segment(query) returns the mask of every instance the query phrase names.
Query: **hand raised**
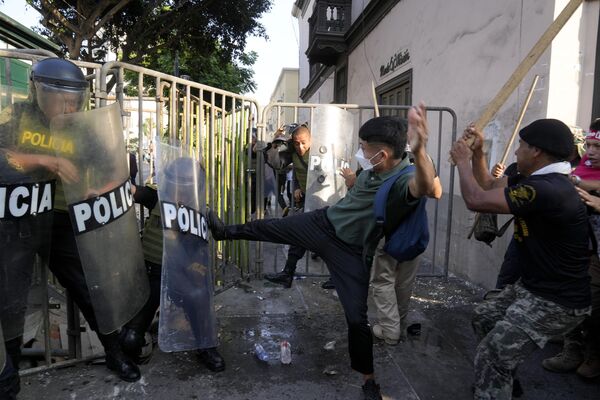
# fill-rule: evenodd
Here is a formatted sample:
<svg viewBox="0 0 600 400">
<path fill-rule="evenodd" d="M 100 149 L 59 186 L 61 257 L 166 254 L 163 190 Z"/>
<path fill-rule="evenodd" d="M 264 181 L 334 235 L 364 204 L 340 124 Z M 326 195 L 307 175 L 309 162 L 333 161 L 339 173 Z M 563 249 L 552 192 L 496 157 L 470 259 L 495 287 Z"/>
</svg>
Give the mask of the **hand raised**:
<svg viewBox="0 0 600 400">
<path fill-rule="evenodd" d="M 454 163 L 457 164 L 462 161 L 468 160 L 472 157 L 472 152 L 464 138 L 461 138 L 453 144 L 450 152 L 450 156 Z"/>
<path fill-rule="evenodd" d="M 484 139 L 483 133 L 472 123 L 467 126 L 468 127 L 464 130 L 462 138 L 464 138 L 467 144 L 474 152 L 483 151 L 483 147 Z"/>
<path fill-rule="evenodd" d="M 414 153 L 425 150 L 428 138 L 428 128 L 425 104 L 421 101 L 418 106 L 411 108 L 408 113 L 408 141 L 412 152 Z"/>
</svg>

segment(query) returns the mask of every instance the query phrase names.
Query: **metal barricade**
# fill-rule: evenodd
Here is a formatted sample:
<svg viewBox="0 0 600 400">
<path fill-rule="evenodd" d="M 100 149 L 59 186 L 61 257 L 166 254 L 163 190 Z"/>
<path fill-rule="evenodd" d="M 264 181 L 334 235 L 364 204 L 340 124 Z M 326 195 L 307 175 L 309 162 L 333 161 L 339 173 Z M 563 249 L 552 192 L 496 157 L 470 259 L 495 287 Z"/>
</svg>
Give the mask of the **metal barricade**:
<svg viewBox="0 0 600 400">
<path fill-rule="evenodd" d="M 430 244 L 424 255 L 419 276 L 442 276 L 447 277 L 448 272 L 454 189 L 454 166 L 448 162 L 445 152 L 456 139 L 457 131 L 457 120 L 455 112 L 451 109 L 446 107 L 427 107 L 430 136 L 428 144 L 428 152 L 434 160 L 441 181 L 449 183 L 444 188 L 442 199 L 428 202 L 428 209 L 431 237 Z M 261 112 L 261 119 L 257 126 L 259 133 L 259 141 L 268 142 L 272 137 L 272 133 L 279 127 L 285 124 L 307 122 L 312 127 L 314 110 L 320 107 L 331 106 L 336 106 L 354 113 L 354 132 L 357 137 L 358 128 L 369 119 L 374 117 L 374 107 L 354 104 L 334 104 L 330 105 L 302 103 L 286 103 L 278 102 L 267 105 Z M 381 115 L 390 115 L 405 116 L 411 106 L 399 106 L 379 105 Z M 264 267 L 263 243 L 257 245 L 255 264 L 255 275 L 262 275 Z M 306 256 L 306 265 L 303 275 L 310 276 L 321 276 L 327 273 L 322 266 L 316 275 L 310 268 L 311 264 Z M 260 168 L 265 168 L 264 163 L 259 160 L 257 164 L 257 176 L 264 176 Z M 258 192 L 262 193 L 263 185 L 259 183 Z M 263 204 L 257 207 L 257 212 L 262 212 Z"/>
<path fill-rule="evenodd" d="M 243 223 L 250 218 L 250 204 L 248 170 L 249 161 L 252 157 L 251 129 L 258 105 L 249 98 L 184 79 L 126 63 L 110 62 L 102 66 L 95 96 L 102 107 L 114 101 L 120 102 L 125 118 L 136 112 L 131 110 L 132 101 L 137 103 L 137 139 L 139 145 L 149 139 L 150 151 L 150 164 L 147 176 L 143 167 L 139 169 L 139 181 L 143 182 L 153 174 L 153 141 L 158 139 L 173 144 L 189 147 L 205 165 L 207 174 L 207 204 L 213 209 L 229 224 Z M 212 243 L 212 261 L 216 279 L 217 291 L 226 289 L 237 281 L 250 276 L 248 241 Z M 148 139 L 144 136 L 144 103 L 154 103 L 154 128 Z M 131 81 L 127 87 L 136 89 L 137 97 L 126 96 L 123 89 L 127 80 Z M 108 85 L 111 78 L 116 80 L 116 97 L 112 97 Z M 138 160 L 144 160 L 143 149 L 141 145 L 138 149 Z M 151 93 L 155 98 L 149 100 Z"/>
</svg>

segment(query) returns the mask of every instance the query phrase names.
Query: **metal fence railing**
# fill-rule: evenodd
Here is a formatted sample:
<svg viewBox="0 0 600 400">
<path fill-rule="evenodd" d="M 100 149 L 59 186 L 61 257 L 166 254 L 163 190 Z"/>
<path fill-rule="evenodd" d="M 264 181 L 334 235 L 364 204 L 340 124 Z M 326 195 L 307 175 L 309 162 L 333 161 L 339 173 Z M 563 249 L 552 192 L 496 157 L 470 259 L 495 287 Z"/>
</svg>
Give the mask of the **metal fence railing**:
<svg viewBox="0 0 600 400">
<path fill-rule="evenodd" d="M 457 120 L 455 112 L 451 109 L 446 107 L 427 107 L 428 120 L 430 129 L 430 138 L 428 144 L 428 151 L 433 159 L 442 182 L 447 182 L 441 201 L 428 201 L 428 210 L 431 236 L 430 244 L 423 257 L 422 267 L 419 272 L 419 276 L 447 276 L 448 272 L 450 245 L 450 235 L 452 227 L 452 213 L 454 190 L 454 168 L 448 161 L 444 153 L 456 139 L 457 131 Z M 301 103 L 283 103 L 279 102 L 268 104 L 262 111 L 259 125 L 259 140 L 266 142 L 273 138 L 269 137 L 281 125 L 297 122 L 301 123 L 308 122 L 312 126 L 314 110 L 318 108 L 332 105 Z M 351 112 L 354 116 L 354 140 L 357 140 L 358 128 L 366 121 L 374 116 L 374 107 L 351 104 L 332 104 L 338 107 Z M 404 117 L 411 106 L 399 106 L 379 105 L 381 115 L 396 115 Z M 257 244 L 255 264 L 256 275 L 262 274 L 264 266 L 263 244 Z M 264 176 L 260 168 L 265 168 L 264 162 L 258 161 L 257 166 L 257 176 Z M 310 263 L 307 258 L 304 274 L 311 275 Z M 281 118 L 285 115 L 293 115 L 293 121 L 286 121 Z M 263 208 L 262 204 L 256 208 L 260 213 Z M 258 190 L 262 193 L 263 188 L 260 182 Z M 291 108 L 292 112 L 283 112 Z"/>
</svg>

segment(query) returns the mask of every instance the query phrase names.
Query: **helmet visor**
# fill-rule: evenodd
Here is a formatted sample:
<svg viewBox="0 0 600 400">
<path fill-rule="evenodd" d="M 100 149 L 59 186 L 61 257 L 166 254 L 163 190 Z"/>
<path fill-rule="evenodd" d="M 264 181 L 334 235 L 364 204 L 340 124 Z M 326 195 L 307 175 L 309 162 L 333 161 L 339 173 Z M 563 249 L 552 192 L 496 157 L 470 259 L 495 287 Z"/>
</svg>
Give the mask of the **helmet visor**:
<svg viewBox="0 0 600 400">
<path fill-rule="evenodd" d="M 40 109 L 50 119 L 59 115 L 82 111 L 87 103 L 89 96 L 88 88 L 80 88 L 61 86 L 35 81 L 34 83 L 36 91 L 36 99 Z"/>
</svg>

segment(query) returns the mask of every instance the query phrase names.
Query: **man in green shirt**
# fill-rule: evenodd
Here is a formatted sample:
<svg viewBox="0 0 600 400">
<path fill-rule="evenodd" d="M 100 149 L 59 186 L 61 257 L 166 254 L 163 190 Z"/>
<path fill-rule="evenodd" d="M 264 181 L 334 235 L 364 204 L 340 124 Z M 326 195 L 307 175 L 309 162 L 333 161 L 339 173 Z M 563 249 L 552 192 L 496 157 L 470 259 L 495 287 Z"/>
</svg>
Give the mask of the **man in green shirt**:
<svg viewBox="0 0 600 400">
<path fill-rule="evenodd" d="M 294 204 L 296 208 L 302 208 L 304 204 L 308 171 L 308 166 L 311 141 L 311 133 L 306 125 L 297 125 L 295 124 L 290 126 L 291 134 L 291 145 L 284 151 L 280 151 L 280 148 L 274 142 L 270 149 L 266 152 L 267 163 L 277 171 L 284 169 L 291 163 L 293 166 L 294 177 L 293 182 L 293 188 Z M 283 270 L 275 273 L 265 274 L 265 279 L 275 283 L 281 284 L 286 288 L 291 288 L 295 271 L 299 260 L 304 256 L 306 249 L 300 246 L 295 245 L 291 245 L 288 251 L 287 259 Z"/>
<path fill-rule="evenodd" d="M 428 135 L 425 105 L 421 104 L 409 111 L 408 121 L 394 117 L 377 117 L 366 122 L 359 130 L 359 150 L 356 157 L 364 170 L 346 196 L 333 206 L 281 219 L 256 220 L 242 225 L 225 226 L 210 209 L 207 214 L 207 222 L 215 240 L 245 239 L 298 245 L 319 254 L 326 263 L 346 315 L 348 326 L 349 350 L 352 368 L 364 376 L 363 394 L 365 399 L 381 399 L 380 387 L 375 382 L 373 364 L 373 341 L 367 317 L 367 301 L 371 258 L 382 232 L 376 225 L 373 207 L 374 195 L 385 179 L 390 178 L 410 164 L 405 149 L 408 140 L 414 153 L 416 170 L 414 174 L 400 177 L 390 192 L 387 213 L 390 226 L 397 226 L 408 213 L 414 211 L 420 197 L 433 194 L 435 172 L 426 150 Z"/>
</svg>

